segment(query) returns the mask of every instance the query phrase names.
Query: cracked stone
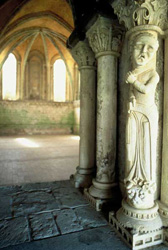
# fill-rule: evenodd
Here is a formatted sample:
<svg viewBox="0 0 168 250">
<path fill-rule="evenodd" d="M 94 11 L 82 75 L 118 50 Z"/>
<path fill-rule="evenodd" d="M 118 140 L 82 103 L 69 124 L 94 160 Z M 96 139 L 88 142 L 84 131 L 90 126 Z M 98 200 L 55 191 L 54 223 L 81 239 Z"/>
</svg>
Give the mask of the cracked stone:
<svg viewBox="0 0 168 250">
<path fill-rule="evenodd" d="M 53 215 L 50 213 L 42 213 L 30 217 L 30 222 L 32 233 L 32 238 L 35 240 L 51 237 L 59 235 L 59 232 L 57 227 L 55 223 Z"/>
<path fill-rule="evenodd" d="M 71 186 L 68 187 L 64 186 L 66 187 L 61 187 L 58 189 L 54 189 L 53 192 L 54 196 L 59 199 L 60 199 L 61 204 L 62 204 L 60 208 L 74 208 L 79 206 L 88 205 L 88 203 L 84 198 L 83 196 L 78 190 Z"/>
<path fill-rule="evenodd" d="M 14 245 L 30 241 L 28 225 L 26 218 L 22 217 L 18 217 L 20 218 L 16 218 L 9 220 L 4 220 L 0 221 L 0 248 L 5 247 L 10 245 Z"/>
<path fill-rule="evenodd" d="M 81 227 L 82 225 L 84 229 L 92 228 L 101 226 L 108 225 L 108 223 L 105 219 L 101 213 L 97 212 L 91 207 L 87 206 L 88 207 L 80 207 L 75 209 L 75 213 L 77 214 L 78 220 L 80 221 Z"/>
<path fill-rule="evenodd" d="M 78 231 L 81 231 L 83 228 L 80 224 L 75 213 L 72 209 L 64 209 L 66 210 L 57 211 L 53 212 L 53 214 L 56 220 L 56 222 L 61 232 L 61 234 L 65 234 Z"/>
<path fill-rule="evenodd" d="M 69 195 L 65 195 L 62 197 L 60 199 L 62 206 L 61 204 L 61 208 L 74 208 L 76 207 L 88 205 L 88 202 L 84 199 L 85 198 L 81 196 L 81 198 L 79 195 L 75 194 L 71 194 Z"/>
<path fill-rule="evenodd" d="M 44 211 L 51 211 L 57 209 L 59 209 L 60 205 L 60 202 L 57 198 L 56 200 L 52 194 L 52 193 L 47 192 L 43 191 L 36 191 L 32 192 L 20 192 L 13 196 L 13 211 L 15 216 L 22 215 L 26 215 L 34 213 L 36 213 Z"/>
<path fill-rule="evenodd" d="M 60 200 L 61 204 L 60 208 L 74 208 L 79 206 L 88 205 L 88 203 L 84 198 L 82 194 L 76 189 L 72 187 L 70 188 L 60 188 L 57 190 L 53 190 L 53 193 L 56 198 Z"/>
</svg>

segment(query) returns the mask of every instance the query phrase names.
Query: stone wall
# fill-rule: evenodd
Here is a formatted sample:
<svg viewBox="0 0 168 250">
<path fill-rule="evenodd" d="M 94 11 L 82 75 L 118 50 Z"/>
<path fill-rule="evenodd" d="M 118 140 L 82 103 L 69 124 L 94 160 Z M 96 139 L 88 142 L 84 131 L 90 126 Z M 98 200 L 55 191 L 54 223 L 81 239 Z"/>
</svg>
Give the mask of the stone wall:
<svg viewBox="0 0 168 250">
<path fill-rule="evenodd" d="M 57 134 L 73 133 L 74 119 L 73 102 L 64 103 L 39 101 L 0 101 L 0 135 L 15 134 Z"/>
</svg>

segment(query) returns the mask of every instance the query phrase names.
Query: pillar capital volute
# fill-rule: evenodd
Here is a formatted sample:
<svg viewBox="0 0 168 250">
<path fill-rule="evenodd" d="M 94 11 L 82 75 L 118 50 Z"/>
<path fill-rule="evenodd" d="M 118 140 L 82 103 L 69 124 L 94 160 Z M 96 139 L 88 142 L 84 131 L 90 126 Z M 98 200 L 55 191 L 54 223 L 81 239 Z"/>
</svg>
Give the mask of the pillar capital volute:
<svg viewBox="0 0 168 250">
<path fill-rule="evenodd" d="M 162 30 L 166 29 L 167 24 L 167 18 L 168 4 L 167 0 L 134 0 L 136 1 L 128 0 L 129 1 L 123 0 L 115 0 L 112 4 L 113 10 L 114 8 L 114 13 L 118 16 L 119 22 L 124 24 L 127 30 L 129 30 L 137 26 L 146 25 L 152 25 L 160 27 Z"/>
<path fill-rule="evenodd" d="M 112 20 L 108 18 L 102 16 L 98 16 L 97 20 L 95 22 L 87 32 L 86 35 L 89 41 L 89 43 L 91 47 L 95 54 L 96 58 L 103 55 L 110 55 L 119 56 L 119 54 L 120 36 L 116 36 L 116 33 L 114 36 L 114 31 L 112 25 Z"/>
<path fill-rule="evenodd" d="M 79 67 L 79 69 L 86 68 L 95 68 L 95 58 L 94 54 L 92 50 L 89 46 L 89 44 L 87 40 L 83 41 L 81 41 L 77 43 L 75 47 L 71 50 L 71 53 L 73 57 L 77 63 Z"/>
</svg>

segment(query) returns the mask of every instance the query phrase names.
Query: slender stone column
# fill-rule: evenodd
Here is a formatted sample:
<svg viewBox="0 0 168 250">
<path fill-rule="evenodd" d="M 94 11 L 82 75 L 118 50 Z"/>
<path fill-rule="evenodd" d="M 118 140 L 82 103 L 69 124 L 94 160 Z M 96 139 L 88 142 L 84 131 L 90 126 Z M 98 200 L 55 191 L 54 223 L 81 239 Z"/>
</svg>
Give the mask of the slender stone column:
<svg viewBox="0 0 168 250">
<path fill-rule="evenodd" d="M 2 100 L 2 68 L 0 71 L 0 100 Z"/>
<path fill-rule="evenodd" d="M 159 211 L 162 216 L 163 222 L 164 222 L 164 226 L 168 226 L 168 181 L 168 152 L 167 154 L 168 150 L 168 97 L 167 92 L 168 94 L 168 73 L 167 69 L 168 65 L 168 37 L 166 37 L 165 42 L 165 62 L 164 69 L 165 67 L 164 74 L 164 96 L 163 115 L 163 141 L 162 160 L 162 167 L 161 186 L 161 201 L 159 204 Z"/>
<path fill-rule="evenodd" d="M 95 59 L 94 54 L 91 50 L 87 42 L 79 42 L 71 51 L 74 58 L 78 63 L 81 76 L 80 105 L 80 144 L 79 163 L 79 167 L 77 167 L 77 171 L 74 176 L 74 180 L 75 186 L 77 188 L 83 187 L 82 188 L 90 186 L 92 182 L 92 178 L 95 166 L 95 74 Z"/>
<path fill-rule="evenodd" d="M 111 20 L 103 17 L 99 16 L 95 24 L 91 27 L 87 33 L 90 45 L 94 52 L 96 56 L 98 63 L 98 70 L 97 75 L 98 79 L 97 94 L 97 153 L 96 151 L 97 170 L 96 179 L 93 180 L 93 184 L 89 190 L 90 195 L 96 198 L 103 199 L 107 199 L 112 197 L 112 188 L 115 184 L 115 174 L 116 152 L 116 132 L 117 98 L 117 85 L 116 81 L 117 69 L 117 57 L 119 56 L 118 49 L 118 39 L 112 36 L 112 24 Z"/>
</svg>

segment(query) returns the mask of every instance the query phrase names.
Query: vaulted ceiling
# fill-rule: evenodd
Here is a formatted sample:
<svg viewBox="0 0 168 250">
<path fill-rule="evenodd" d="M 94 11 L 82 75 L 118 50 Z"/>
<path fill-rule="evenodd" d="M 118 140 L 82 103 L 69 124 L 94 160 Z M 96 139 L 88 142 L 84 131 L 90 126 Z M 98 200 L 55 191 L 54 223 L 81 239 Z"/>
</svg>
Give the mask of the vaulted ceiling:
<svg viewBox="0 0 168 250">
<path fill-rule="evenodd" d="M 24 58 L 25 64 L 31 50 L 38 50 L 43 53 L 47 59 L 51 59 L 54 54 L 59 54 L 62 58 L 66 52 L 66 41 L 70 35 L 73 30 L 74 25 L 73 20 L 72 12 L 70 6 L 66 0 L 8 0 L 6 1 L 1 1 L 0 6 L 0 31 L 1 29 L 0 38 L 0 68 L 1 68 L 9 53 L 14 51 L 16 55 L 19 50 L 20 56 Z"/>
</svg>

